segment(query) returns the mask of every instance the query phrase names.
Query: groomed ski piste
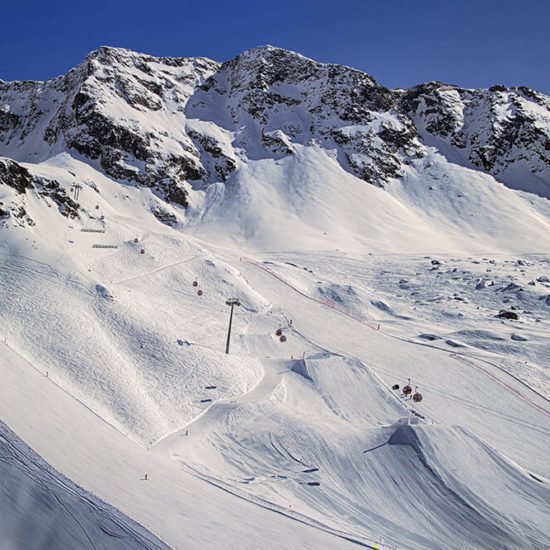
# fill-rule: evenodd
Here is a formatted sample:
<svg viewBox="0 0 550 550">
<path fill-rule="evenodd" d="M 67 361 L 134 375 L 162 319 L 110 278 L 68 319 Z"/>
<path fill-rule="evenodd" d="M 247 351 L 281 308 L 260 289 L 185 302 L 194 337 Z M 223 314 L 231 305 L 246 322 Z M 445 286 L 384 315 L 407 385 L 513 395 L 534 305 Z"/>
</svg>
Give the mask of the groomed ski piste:
<svg viewBox="0 0 550 550">
<path fill-rule="evenodd" d="M 547 548 L 550 537 L 550 413 L 548 388 L 550 263 L 550 209 L 546 199 L 507 188 L 483 174 L 452 166 L 432 150 L 429 170 L 418 166 L 408 176 L 422 182 L 413 187 L 397 183 L 386 191 L 364 184 L 337 166 L 325 151 L 305 148 L 289 159 L 249 161 L 203 210 L 204 191 L 191 194 L 191 206 L 175 229 L 161 224 L 148 210 L 155 198 L 150 191 L 117 183 L 65 152 L 40 164 L 25 164 L 34 173 L 54 177 L 69 193 L 75 179 L 84 183 L 79 201 L 87 214 L 73 220 L 62 217 L 48 202 L 28 190 L 25 205 L 36 226 L 3 228 L 0 238 L 0 419 L 58 473 L 148 530 L 150 539 L 174 548 L 385 548 L 389 549 L 484 548 Z M 459 206 L 427 191 L 438 168 L 456 171 L 454 182 L 464 195 Z M 224 354 L 229 317 L 228 298 L 236 298 L 229 354 Z M 417 404 L 400 392 L 409 379 L 424 399 Z M 519 320 L 496 318 L 500 309 L 519 312 Z M 9 535 L 3 547 L 21 548 Z M 2 436 L 15 444 L 10 431 Z"/>
<path fill-rule="evenodd" d="M 168 547 L 134 522 L 80 488 L 51 468 L 3 424 L 0 424 L 0 467 L 2 482 L 0 489 L 0 499 L 3 504 L 0 520 L 0 540 L 3 548 L 11 549 L 24 548 L 64 548 L 127 549 L 160 550 Z"/>
</svg>

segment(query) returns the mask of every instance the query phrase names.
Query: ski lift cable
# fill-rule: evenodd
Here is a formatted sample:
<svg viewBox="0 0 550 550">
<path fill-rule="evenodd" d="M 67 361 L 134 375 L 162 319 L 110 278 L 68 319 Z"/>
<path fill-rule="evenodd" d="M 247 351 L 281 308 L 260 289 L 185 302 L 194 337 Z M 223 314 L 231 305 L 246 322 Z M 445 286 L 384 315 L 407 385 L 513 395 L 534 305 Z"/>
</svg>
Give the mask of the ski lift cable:
<svg viewBox="0 0 550 550">
<path fill-rule="evenodd" d="M 510 415 L 487 406 L 475 401 L 466 398 L 448 394 L 428 384 L 422 383 L 423 387 L 429 390 L 430 394 L 434 394 L 443 397 L 447 400 L 453 401 L 458 403 L 462 403 L 472 408 L 474 408 L 483 412 L 487 412 L 517 425 L 520 425 L 526 427 L 543 434 L 550 434 L 550 430 L 542 426 L 521 419 L 515 416 Z M 395 374 L 377 366 L 378 365 L 366 364 L 371 365 L 378 371 L 389 376 L 394 376 Z"/>
<path fill-rule="evenodd" d="M 441 391 L 420 379 L 417 381 L 427 390 L 429 390 L 430 394 L 435 394 L 448 400 L 463 404 L 480 411 L 489 413 L 511 423 L 532 429 L 532 430 L 546 435 L 550 434 L 550 430 L 542 426 L 532 423 L 523 420 L 492 408 L 475 401 L 462 397 L 455 396 Z M 395 377 L 395 372 L 391 372 L 385 368 L 371 362 L 364 361 L 351 355 L 346 356 L 357 360 L 365 364 L 370 368 L 372 368 L 375 373 L 379 372 L 389 377 Z M 336 355 L 345 356 L 339 353 L 329 350 L 318 344 L 300 332 L 295 330 L 295 333 L 316 347 L 323 350 Z"/>
<path fill-rule="evenodd" d="M 326 306 L 323 302 L 308 295 L 294 286 L 278 274 L 255 262 L 247 259 L 246 262 L 255 267 L 264 271 L 307 299 Z M 479 360 L 499 370 L 506 375 L 510 377 L 549 403 L 550 399 L 542 394 L 522 380 L 511 373 L 499 365 L 486 359 L 479 359 Z M 413 345 L 417 345 L 448 353 L 448 350 L 428 343 L 418 342 L 383 331 L 383 334 L 391 338 Z M 376 327 L 368 322 L 340 309 L 330 308 L 335 311 L 376 331 Z M 543 409 L 525 396 L 520 396 L 524 400 L 550 416 L 550 412 Z M 493 377 L 497 381 L 511 390 L 514 390 L 510 386 L 501 380 Z M 468 357 L 468 354 L 456 353 L 452 355 Z M 481 371 L 490 375 L 484 368 L 476 367 Z"/>
</svg>

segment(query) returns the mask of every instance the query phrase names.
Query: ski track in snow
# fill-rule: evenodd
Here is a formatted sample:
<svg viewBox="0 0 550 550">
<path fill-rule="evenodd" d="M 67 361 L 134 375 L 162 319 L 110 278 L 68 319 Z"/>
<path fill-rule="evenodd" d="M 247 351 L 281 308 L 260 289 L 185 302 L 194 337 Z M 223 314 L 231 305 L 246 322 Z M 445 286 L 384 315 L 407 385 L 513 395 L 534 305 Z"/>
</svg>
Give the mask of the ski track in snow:
<svg viewBox="0 0 550 550">
<path fill-rule="evenodd" d="M 150 550 L 168 547 L 123 516 L 115 509 L 103 503 L 52 469 L 6 427 L 0 423 L 0 439 L 1 461 L 0 468 L 11 481 L 4 483 L 3 492 L 13 490 L 13 485 L 17 483 L 18 498 L 13 510 L 5 511 L 0 522 L 0 543 L 16 548 L 63 547 L 88 547 L 96 550 L 112 548 L 141 548 Z M 42 522 L 48 522 L 49 516 L 56 517 L 57 525 L 57 533 L 48 540 L 37 526 Z M 65 514 L 77 525 L 77 529 L 72 528 L 69 521 L 62 519 Z M 10 533 L 15 535 L 16 546 L 11 546 L 14 542 L 10 537 Z M 54 499 L 56 504 L 47 502 L 48 497 Z"/>
<path fill-rule="evenodd" d="M 259 383 L 246 394 L 215 401 L 198 417 L 170 435 L 165 436 L 155 444 L 156 450 L 162 450 L 163 447 L 170 448 L 171 440 L 181 437 L 183 430 L 190 430 L 195 438 L 206 437 L 218 431 L 216 427 L 223 418 L 228 419 L 233 411 L 247 404 L 257 405 L 266 399 L 278 386 L 278 379 L 268 359 L 267 367 L 264 361 L 264 374 Z M 483 368 L 471 362 L 471 358 L 464 354 L 451 353 L 436 346 L 416 342 L 377 330 L 373 323 L 367 322 L 348 313 L 325 303 L 308 295 L 281 277 L 256 262 L 246 260 L 246 264 L 267 274 L 300 296 L 315 304 L 315 307 L 327 307 L 338 315 L 342 315 L 353 321 L 374 330 L 378 334 L 398 340 L 408 345 L 432 349 L 437 353 L 443 352 L 452 358 L 467 362 L 468 366 L 478 369 L 497 383 L 511 391 L 519 398 L 548 416 L 548 411 L 499 378 L 488 372 Z M 196 466 L 184 460 L 184 468 L 198 477 L 216 485 L 236 495 L 294 518 L 352 541 L 369 546 L 375 544 L 364 531 L 355 535 L 348 534 L 339 526 L 327 525 L 299 512 L 290 512 L 279 505 L 248 491 L 241 491 L 227 481 L 197 470 Z M 192 261 L 195 256 L 131 278 L 139 279 L 157 274 L 167 269 Z M 303 335 L 304 340 L 312 342 L 317 349 L 333 354 L 338 354 L 344 358 L 353 356 L 336 351 L 314 342 L 310 337 Z M 367 452 L 373 452 L 386 447 L 392 437 L 370 448 Z M 296 463 L 306 465 L 299 458 L 295 458 L 292 453 L 283 447 L 288 459 Z M 272 440 L 271 445 L 283 461 L 287 459 L 277 448 L 276 443 Z M 289 327 L 292 335 L 300 337 L 302 333 L 293 327 Z M 397 403 L 407 406 L 409 404 L 394 397 Z M 248 351 L 252 353 L 260 351 L 261 345 L 258 349 L 253 348 Z M 249 326 L 244 333 L 245 337 L 252 330 Z M 222 432 L 227 423 L 226 419 L 220 427 Z M 515 381 L 505 370 L 501 372 Z M 262 330 L 262 323 L 258 323 L 257 330 Z M 472 402 L 473 406 L 482 407 L 482 405 Z M 370 364 L 378 371 L 376 363 Z M 389 387 L 384 385 L 390 394 Z M 500 418 L 506 418 L 502 413 Z"/>
<path fill-rule="evenodd" d="M 297 149 L 295 158 L 253 162 L 224 187 L 216 187 L 216 199 L 202 212 L 196 195 L 191 226 L 164 227 L 146 210 L 154 199 L 149 190 L 121 186 L 66 155 L 61 166 L 39 165 L 68 188 L 67 166 L 83 178 L 97 179 L 101 194 L 84 188 L 81 205 L 96 216 L 104 215 L 105 235 L 78 231 L 96 220 L 65 221 L 33 196 L 27 206 L 38 225 L 34 228 L 7 228 L 0 263 L 0 367 L 5 383 L 0 390 L 0 416 L 53 467 L 158 535 L 170 546 L 259 548 L 347 548 L 353 545 L 393 548 L 543 548 L 549 538 L 550 473 L 546 450 L 550 442 L 547 372 L 549 322 L 545 295 L 550 291 L 543 277 L 550 263 L 545 254 L 518 256 L 532 235 L 520 235 L 517 242 L 491 240 L 487 259 L 466 255 L 480 250 L 475 236 L 452 225 L 457 213 L 438 202 L 433 224 L 419 206 L 427 197 L 421 194 L 405 208 L 398 200 L 412 189 L 373 189 L 345 174 L 322 152 Z M 374 201 L 368 220 L 362 207 L 343 221 L 334 214 L 342 205 L 324 205 L 316 177 L 334 181 L 341 177 L 348 190 L 355 206 Z M 300 200 L 318 205 L 302 217 L 274 207 L 263 217 L 258 215 L 270 201 L 290 201 L 289 177 L 307 180 Z M 500 191 L 508 212 L 522 212 L 529 199 L 493 185 L 486 190 L 475 177 L 471 183 L 498 212 Z M 404 399 L 390 387 L 411 378 L 425 397 L 419 404 Z M 223 354 L 229 311 L 224 300 L 237 297 L 230 354 Z M 454 255 L 434 264 L 419 253 L 433 243 L 436 251 L 451 249 Z M 513 307 L 521 317 L 516 323 L 495 319 L 496 312 Z M 257 177 L 275 181 L 266 199 L 256 185 Z M 402 239 L 394 254 L 368 256 L 366 250 L 392 249 L 392 241 Z M 383 232 L 399 213 L 407 218 L 390 236 Z M 410 220 L 420 223 L 419 237 L 406 235 Z M 90 248 L 98 242 L 117 245 L 116 251 Z M 500 225 L 495 221 L 482 230 L 497 236 Z M 434 172 L 445 163 L 433 154 Z M 279 328 L 287 339 L 283 344 L 274 332 Z M 146 471 L 152 479 L 139 484 Z M 43 413 L 30 404 L 45 405 Z M 480 230 L 481 217 L 471 227 Z"/>
<path fill-rule="evenodd" d="M 550 417 L 550 410 L 541 406 L 516 390 L 509 384 L 498 378 L 480 366 L 475 364 L 471 359 L 475 359 L 498 369 L 502 372 L 527 388 L 545 401 L 550 402 L 550 400 L 520 379 L 498 365 L 491 362 L 485 359 L 475 358 L 465 353 L 454 352 L 450 353 L 446 350 L 437 346 L 413 341 L 393 335 L 382 330 L 383 331 L 377 331 L 388 336 L 413 345 L 422 346 L 441 351 L 459 360 L 472 367 L 480 370 L 497 382 L 513 392 L 531 406 L 535 407 L 546 415 Z M 261 269 L 305 298 L 321 305 L 332 309 L 338 313 L 346 316 L 371 329 L 376 330 L 376 324 L 367 322 L 335 307 L 330 304 L 314 298 L 306 294 L 284 279 L 260 264 L 247 260 L 249 264 Z"/>
</svg>

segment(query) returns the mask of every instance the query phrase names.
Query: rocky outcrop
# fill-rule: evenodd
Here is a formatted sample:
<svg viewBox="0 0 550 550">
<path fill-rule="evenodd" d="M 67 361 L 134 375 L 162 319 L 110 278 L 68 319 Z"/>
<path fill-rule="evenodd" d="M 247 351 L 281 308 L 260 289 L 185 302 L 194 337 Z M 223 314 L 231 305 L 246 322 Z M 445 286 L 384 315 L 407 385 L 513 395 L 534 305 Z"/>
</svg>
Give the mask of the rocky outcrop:
<svg viewBox="0 0 550 550">
<path fill-rule="evenodd" d="M 0 184 L 3 184 L 13 188 L 19 193 L 25 193 L 26 190 L 34 187 L 34 179 L 28 170 L 13 160 L 7 159 L 0 159 Z"/>
<path fill-rule="evenodd" d="M 536 181 L 539 185 L 527 187 L 550 199 L 550 98 L 526 87 L 510 88 L 498 85 L 485 90 L 469 90 L 434 82 L 414 87 L 403 93 L 401 104 L 403 109 L 415 122 L 425 143 L 439 145 L 432 138 L 444 141 L 455 149 L 458 157 L 463 159 L 465 164 L 491 174 L 514 187 L 522 188 L 520 180 Z"/>
<path fill-rule="evenodd" d="M 0 82 L 0 154 L 16 160 L 37 163 L 67 150 L 88 161 L 119 182 L 151 187 L 158 197 L 186 208 L 190 187 L 202 189 L 213 183 L 228 181 L 241 163 L 264 158 L 278 159 L 295 153 L 298 147 L 320 147 L 330 151 L 345 170 L 380 188 L 403 175 L 407 165 L 426 154 L 427 146 L 437 146 L 445 154 L 454 149 L 452 161 L 489 173 L 513 187 L 519 187 L 550 197 L 550 98 L 528 88 L 495 86 L 487 90 L 469 90 L 436 82 L 420 85 L 407 90 L 390 90 L 378 84 L 369 74 L 341 65 L 323 64 L 289 51 L 267 46 L 246 51 L 222 65 L 204 58 L 158 58 L 121 49 L 102 47 L 65 75 L 47 82 Z"/>
<path fill-rule="evenodd" d="M 158 221 L 162 223 L 171 227 L 175 227 L 179 224 L 175 215 L 169 212 L 160 205 L 154 205 L 151 209 L 152 213 Z"/>
<path fill-rule="evenodd" d="M 216 181 L 220 181 L 225 182 L 231 173 L 235 171 L 237 167 L 237 162 L 232 152 L 227 152 L 227 148 L 213 137 L 201 134 L 200 132 L 192 129 L 188 129 L 187 133 L 193 141 L 200 155 L 201 166 L 202 172 L 194 179 L 199 180 L 203 180 L 203 183 L 212 183 Z"/>
<path fill-rule="evenodd" d="M 63 216 L 71 218 L 78 217 L 79 205 L 67 195 L 66 191 L 54 180 L 32 175 L 25 167 L 10 159 L 0 157 L 0 185 L 5 185 L 14 189 L 21 196 L 19 201 L 4 205 L 0 204 L 1 209 L 0 218 L 6 219 L 11 217 L 29 225 L 35 224 L 28 216 L 24 205 L 26 192 L 32 190 L 40 197 L 56 205 L 59 211 Z"/>
</svg>

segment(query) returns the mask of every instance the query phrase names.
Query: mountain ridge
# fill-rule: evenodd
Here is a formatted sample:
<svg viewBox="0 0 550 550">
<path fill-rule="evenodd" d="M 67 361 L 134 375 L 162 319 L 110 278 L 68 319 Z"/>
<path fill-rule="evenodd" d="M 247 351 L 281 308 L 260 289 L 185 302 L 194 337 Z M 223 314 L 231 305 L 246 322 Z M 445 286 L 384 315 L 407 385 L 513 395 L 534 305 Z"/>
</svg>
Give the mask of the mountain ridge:
<svg viewBox="0 0 550 550">
<path fill-rule="evenodd" d="M 367 73 L 342 65 L 321 63 L 285 49 L 269 46 L 254 47 L 221 64 L 206 58 L 157 57 L 102 45 L 64 75 L 48 81 L 0 83 L 0 155 L 14 163 L 28 163 L 27 170 L 66 153 L 120 183 L 149 189 L 158 202 L 150 210 L 172 225 L 197 223 L 227 209 L 228 205 L 217 208 L 218 200 L 239 210 L 247 205 L 242 179 L 255 163 L 271 163 L 274 167 L 303 150 L 317 159 L 310 178 L 323 171 L 321 165 L 335 161 L 342 171 L 378 188 L 397 189 L 406 181 L 429 181 L 427 160 L 437 153 L 444 180 L 451 172 L 458 188 L 471 180 L 468 169 L 491 176 L 501 184 L 546 198 L 550 198 L 550 97 L 525 87 L 509 88 L 498 86 L 479 90 L 432 82 L 394 91 L 380 85 Z M 282 209 L 292 208 L 289 188 L 280 203 Z M 330 168 L 330 179 L 345 181 Z M 258 232 L 241 227 L 241 233 L 252 236 Z M 269 175 L 264 183 L 269 186 L 278 176 Z M 241 193 L 237 207 L 232 195 L 235 191 Z M 423 208 L 421 204 L 406 205 L 407 209 Z M 4 206 L 4 220 L 13 217 Z M 323 153 L 322 161 L 313 151 L 317 148 Z M 345 183 L 330 188 L 333 195 Z M 23 205 L 15 204 L 11 210 L 16 213 Z M 300 183 L 290 186 L 295 194 Z"/>
</svg>

